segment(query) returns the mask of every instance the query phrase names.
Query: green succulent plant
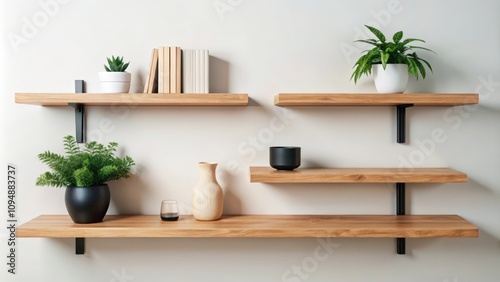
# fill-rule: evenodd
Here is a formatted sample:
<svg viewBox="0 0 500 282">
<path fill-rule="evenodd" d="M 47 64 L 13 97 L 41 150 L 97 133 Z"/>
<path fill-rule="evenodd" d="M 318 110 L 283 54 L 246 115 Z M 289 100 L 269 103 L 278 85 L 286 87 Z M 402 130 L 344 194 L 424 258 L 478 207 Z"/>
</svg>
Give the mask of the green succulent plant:
<svg viewBox="0 0 500 282">
<path fill-rule="evenodd" d="M 122 57 L 116 56 L 117 57 L 113 56 L 111 58 L 107 57 L 107 61 L 108 65 L 104 65 L 105 70 L 108 72 L 125 72 L 125 71 L 128 67 L 130 62 L 126 63 L 124 63 L 123 59 L 123 55 Z"/>
<path fill-rule="evenodd" d="M 432 72 L 432 66 L 424 59 L 418 56 L 412 49 L 420 49 L 436 53 L 433 51 L 424 47 L 409 45 L 408 44 L 416 41 L 425 43 L 424 39 L 410 38 L 403 40 L 403 32 L 401 31 L 395 33 L 392 38 L 394 42 L 387 42 L 384 34 L 379 30 L 371 26 L 365 25 L 376 37 L 377 39 L 356 40 L 355 42 L 362 42 L 375 46 L 370 50 L 363 51 L 364 54 L 358 59 L 353 68 L 355 68 L 351 77 L 351 81 L 354 77 L 354 82 L 357 83 L 358 79 L 363 75 L 367 75 L 371 74 L 373 64 L 382 64 L 385 71 L 385 69 L 387 64 L 404 64 L 408 65 L 408 72 L 410 76 L 414 76 L 418 80 L 420 74 L 424 79 L 426 76 L 425 64 Z"/>
<path fill-rule="evenodd" d="M 111 142 L 106 146 L 95 141 L 90 142 L 85 144 L 84 148 L 80 148 L 73 136 L 65 136 L 64 140 L 65 156 L 48 151 L 46 151 L 38 155 L 39 159 L 50 167 L 52 171 L 46 172 L 40 175 L 36 181 L 36 186 L 50 186 L 59 187 L 72 186 L 85 187 L 103 184 L 108 181 L 123 178 L 127 178 L 132 165 L 135 164 L 133 159 L 128 156 L 121 158 L 115 156 L 116 149 L 118 145 L 116 142 Z"/>
</svg>

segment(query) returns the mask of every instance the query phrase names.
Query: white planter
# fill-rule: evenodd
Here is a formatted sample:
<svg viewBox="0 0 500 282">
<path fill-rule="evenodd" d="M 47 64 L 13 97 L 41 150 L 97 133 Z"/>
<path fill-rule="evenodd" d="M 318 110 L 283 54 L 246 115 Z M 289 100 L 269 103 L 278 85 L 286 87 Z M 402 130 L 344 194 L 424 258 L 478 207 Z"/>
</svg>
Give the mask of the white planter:
<svg viewBox="0 0 500 282">
<path fill-rule="evenodd" d="M 128 93 L 130 89 L 131 74 L 127 72 L 99 72 L 98 74 L 101 86 L 101 91 L 104 93 Z"/>
<path fill-rule="evenodd" d="M 408 79 L 408 66 L 405 64 L 387 64 L 384 71 L 382 64 L 373 65 L 372 70 L 374 77 L 375 86 L 379 94 L 380 93 L 403 93 L 407 87 Z"/>
</svg>

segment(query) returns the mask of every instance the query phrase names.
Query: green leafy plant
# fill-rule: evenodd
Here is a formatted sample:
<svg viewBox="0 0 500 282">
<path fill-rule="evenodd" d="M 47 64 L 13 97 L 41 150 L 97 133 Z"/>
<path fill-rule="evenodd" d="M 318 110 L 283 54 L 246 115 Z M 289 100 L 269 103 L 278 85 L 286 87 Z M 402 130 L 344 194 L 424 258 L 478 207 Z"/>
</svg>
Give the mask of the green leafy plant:
<svg viewBox="0 0 500 282">
<path fill-rule="evenodd" d="M 395 33 L 392 38 L 394 42 L 387 42 L 384 34 L 379 30 L 371 26 L 365 25 L 376 37 L 377 39 L 356 40 L 355 42 L 363 42 L 374 46 L 373 49 L 363 51 L 365 54 L 360 57 L 353 67 L 355 69 L 352 74 L 351 81 L 354 77 L 354 82 L 357 83 L 358 79 L 363 75 L 367 75 L 371 74 L 373 64 L 382 64 L 385 71 L 385 69 L 387 64 L 404 64 L 408 65 L 408 71 L 409 75 L 413 76 L 418 80 L 420 72 L 422 78 L 426 78 L 426 72 L 424 64 L 432 71 L 431 65 L 425 60 L 417 55 L 416 52 L 411 52 L 415 49 L 420 49 L 436 53 L 433 51 L 424 47 L 409 45 L 408 44 L 416 41 L 425 43 L 424 39 L 410 38 L 403 40 L 403 32 L 401 31 Z"/>
<path fill-rule="evenodd" d="M 130 62 L 126 63 L 124 63 L 123 59 L 123 55 L 122 57 L 116 56 L 117 57 L 113 56 L 111 58 L 107 57 L 107 61 L 108 65 L 104 65 L 105 70 L 108 72 L 125 72 L 125 71 L 128 67 Z"/>
<path fill-rule="evenodd" d="M 115 156 L 116 149 L 118 145 L 116 142 L 110 142 L 107 146 L 93 141 L 85 144 L 84 148 L 80 148 L 73 136 L 66 136 L 63 141 L 65 150 L 65 156 L 48 151 L 46 151 L 38 155 L 39 159 L 50 167 L 52 171 L 43 173 L 37 178 L 36 185 L 41 186 L 50 186 L 59 187 L 72 186 L 85 187 L 103 184 L 108 181 L 123 178 L 127 178 L 132 165 L 135 164 L 132 158 L 128 156 L 121 158 Z"/>
</svg>

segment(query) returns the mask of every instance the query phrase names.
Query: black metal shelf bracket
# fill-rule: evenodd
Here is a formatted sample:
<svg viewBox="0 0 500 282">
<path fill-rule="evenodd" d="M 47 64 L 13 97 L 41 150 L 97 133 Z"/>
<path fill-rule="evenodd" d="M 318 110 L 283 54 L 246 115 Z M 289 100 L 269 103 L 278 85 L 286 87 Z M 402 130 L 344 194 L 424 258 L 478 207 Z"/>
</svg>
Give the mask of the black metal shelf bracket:
<svg viewBox="0 0 500 282">
<path fill-rule="evenodd" d="M 68 104 L 75 109 L 75 124 L 76 134 L 75 136 L 77 143 L 85 143 L 86 132 L 85 113 L 85 108 L 84 104 L 78 103 L 72 103 Z M 85 238 L 75 238 L 75 255 L 85 255 Z M 75 80 L 75 93 L 85 93 L 84 80 Z"/>
<path fill-rule="evenodd" d="M 85 238 L 75 238 L 75 254 L 78 255 L 84 255 L 85 251 Z"/>
<path fill-rule="evenodd" d="M 86 130 L 85 129 L 85 108 L 84 104 L 76 103 L 70 103 L 69 106 L 73 107 L 75 110 L 75 117 L 76 139 L 77 143 L 85 143 Z M 84 81 L 82 80 L 75 80 L 75 93 L 84 93 Z"/>
<path fill-rule="evenodd" d="M 396 183 L 396 214 L 399 215 L 405 215 L 406 213 L 405 200 L 406 200 L 405 193 L 405 183 Z M 396 244 L 397 254 L 402 255 L 406 254 L 406 239 L 404 238 L 397 238 L 396 240 Z"/>
<path fill-rule="evenodd" d="M 406 141 L 406 108 L 415 106 L 413 105 L 415 104 L 402 104 L 396 106 L 397 114 L 397 143 L 405 143 Z"/>
</svg>

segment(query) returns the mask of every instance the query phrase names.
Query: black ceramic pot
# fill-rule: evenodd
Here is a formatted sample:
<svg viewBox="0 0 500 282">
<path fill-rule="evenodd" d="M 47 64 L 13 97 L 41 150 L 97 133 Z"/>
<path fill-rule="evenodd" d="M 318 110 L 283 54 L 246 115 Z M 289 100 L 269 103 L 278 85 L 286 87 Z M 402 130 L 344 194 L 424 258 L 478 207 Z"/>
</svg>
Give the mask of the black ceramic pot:
<svg viewBox="0 0 500 282">
<path fill-rule="evenodd" d="M 101 222 L 106 214 L 110 201 L 110 191 L 107 184 L 86 187 L 67 186 L 65 194 L 65 202 L 67 210 L 72 220 L 76 223 L 92 223 Z"/>
<path fill-rule="evenodd" d="M 270 166 L 278 170 L 292 170 L 299 167 L 301 163 L 301 147 L 281 146 L 277 146 L 275 147 L 270 147 Z"/>
</svg>

